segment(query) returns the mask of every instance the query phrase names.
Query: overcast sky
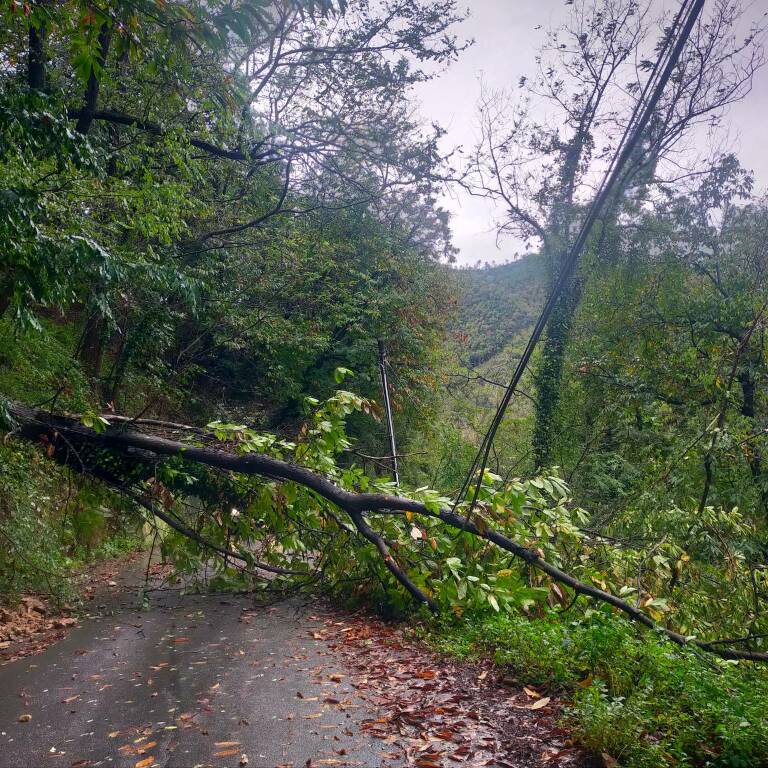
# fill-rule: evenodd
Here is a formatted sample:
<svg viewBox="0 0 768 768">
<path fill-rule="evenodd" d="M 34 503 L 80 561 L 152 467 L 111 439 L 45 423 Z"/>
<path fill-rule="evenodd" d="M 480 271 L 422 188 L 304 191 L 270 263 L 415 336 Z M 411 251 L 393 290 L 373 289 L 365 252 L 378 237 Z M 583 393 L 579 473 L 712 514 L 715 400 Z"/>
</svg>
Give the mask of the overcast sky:
<svg viewBox="0 0 768 768">
<path fill-rule="evenodd" d="M 424 84 L 418 94 L 424 119 L 436 121 L 447 129 L 445 148 L 457 145 L 473 146 L 476 133 L 476 104 L 480 89 L 480 76 L 492 88 L 514 86 L 522 75 L 533 75 L 534 56 L 544 38 L 544 30 L 565 20 L 568 9 L 563 0 L 469 0 L 470 17 L 457 29 L 464 38 L 475 38 L 475 44 L 461 55 L 458 61 L 437 79 Z M 456 191 L 444 201 L 452 213 L 454 241 L 460 252 L 458 259 L 459 264 L 471 264 L 477 261 L 502 262 L 512 260 L 521 249 L 519 242 L 501 242 L 498 248 L 492 224 L 493 212 L 489 203 Z M 754 170 L 759 188 L 764 190 L 768 183 L 768 70 L 763 68 L 757 75 L 753 89 L 745 101 L 731 108 L 729 113 L 730 137 L 744 166 Z M 746 11 L 751 21 L 764 15 L 768 0 L 754 0 Z M 660 6 L 677 7 L 675 0 L 660 0 Z"/>
</svg>

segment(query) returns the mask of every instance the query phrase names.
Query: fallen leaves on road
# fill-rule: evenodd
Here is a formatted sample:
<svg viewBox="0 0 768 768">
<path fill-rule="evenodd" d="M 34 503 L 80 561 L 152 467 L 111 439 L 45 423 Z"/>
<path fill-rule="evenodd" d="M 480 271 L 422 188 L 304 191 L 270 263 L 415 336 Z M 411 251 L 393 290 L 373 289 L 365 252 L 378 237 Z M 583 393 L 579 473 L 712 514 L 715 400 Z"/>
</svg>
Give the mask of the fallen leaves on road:
<svg viewBox="0 0 768 768">
<path fill-rule="evenodd" d="M 77 619 L 70 616 L 52 615 L 52 611 L 48 604 L 34 596 L 24 596 L 15 608 L 0 607 L 0 650 L 10 649 L 15 643 L 27 643 L 34 651 L 44 637 L 49 636 L 49 643 L 58 638 L 62 635 L 53 631 L 71 627 L 77 624 Z M 30 655 L 25 652 L 17 655 Z"/>
<path fill-rule="evenodd" d="M 15 608 L 0 607 L 0 664 L 4 664 L 41 653 L 51 645 L 66 636 L 66 631 L 79 625 L 78 619 L 68 614 L 72 609 L 66 606 L 57 612 L 48 603 L 34 595 L 24 595 Z M 90 565 L 80 573 L 74 574 L 75 581 L 79 581 L 85 600 L 92 600 L 116 574 L 125 568 L 126 564 L 135 559 L 135 552 L 117 558 Z"/>
<path fill-rule="evenodd" d="M 542 765 L 573 768 L 586 765 L 584 754 L 568 742 L 566 732 L 558 726 L 559 703 L 530 687 L 521 690 L 516 682 L 510 691 L 510 683 L 489 661 L 474 665 L 442 659 L 428 652 L 418 642 L 409 640 L 397 627 L 361 613 L 341 620 L 336 613 L 323 617 L 325 629 L 308 633 L 315 639 L 322 639 L 353 673 L 346 678 L 341 675 L 326 675 L 325 679 L 340 682 L 344 678 L 369 705 L 372 715 L 359 723 L 362 733 L 387 745 L 382 755 L 397 765 L 405 764 L 422 768 L 442 768 L 454 764 L 516 768 Z M 327 763 L 314 759 L 312 764 L 345 764 L 332 758 Z M 336 697 L 325 696 L 323 703 L 336 704 Z"/>
<path fill-rule="evenodd" d="M 560 702 L 531 686 L 524 688 L 489 662 L 466 664 L 441 659 L 407 637 L 399 627 L 368 616 L 330 610 L 321 617 L 300 618 L 287 629 L 301 636 L 276 652 L 262 648 L 261 636 L 250 637 L 261 620 L 236 622 L 246 636 L 219 632 L 202 646 L 195 629 L 205 619 L 199 610 L 186 616 L 191 622 L 174 624 L 160 635 L 159 649 L 172 662 L 144 656 L 136 669 L 114 666 L 111 659 L 99 669 L 84 660 L 80 675 L 51 688 L 51 696 L 76 710 L 98 702 L 88 697 L 122 682 L 136 693 L 120 694 L 120 705 L 156 706 L 156 690 L 166 691 L 171 673 L 193 674 L 247 654 L 236 676 L 211 672 L 192 688 L 192 695 L 177 698 L 157 716 L 142 718 L 139 725 L 103 732 L 110 739 L 121 738 L 109 745 L 120 765 L 149 768 L 166 755 L 190 740 L 205 737 L 203 756 L 229 768 L 248 766 L 247 750 L 258 764 L 259 732 L 233 728 L 249 724 L 229 702 L 243 700 L 250 707 L 258 685 L 282 685 L 282 709 L 275 709 L 275 720 L 286 721 L 286 747 L 293 747 L 294 732 L 304 731 L 321 747 L 306 765 L 318 766 L 448 768 L 452 766 L 511 768 L 573 768 L 584 765 L 582 754 L 569 743 L 565 731 L 558 727 Z M 120 626 L 105 627 L 103 635 L 110 643 L 120 630 L 143 637 L 142 624 L 121 621 Z M 17 711 L 32 710 L 40 723 L 46 722 L 25 698 Z M 215 724 L 226 707 L 225 727 Z M 21 715 L 19 722 L 28 722 L 32 715 Z M 69 760 L 80 756 L 68 749 Z"/>
</svg>

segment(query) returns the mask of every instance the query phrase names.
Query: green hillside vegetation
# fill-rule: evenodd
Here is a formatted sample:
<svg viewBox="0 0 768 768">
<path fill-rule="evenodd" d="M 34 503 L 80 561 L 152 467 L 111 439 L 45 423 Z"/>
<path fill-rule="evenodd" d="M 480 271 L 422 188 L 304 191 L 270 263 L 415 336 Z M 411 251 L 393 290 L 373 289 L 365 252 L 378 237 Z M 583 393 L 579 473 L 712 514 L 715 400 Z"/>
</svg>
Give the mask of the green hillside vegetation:
<svg viewBox="0 0 768 768">
<path fill-rule="evenodd" d="M 530 254 L 508 264 L 478 268 L 458 269 L 459 298 L 459 315 L 455 330 L 459 341 L 459 356 L 462 364 L 473 368 L 489 360 L 509 344 L 512 339 L 532 325 L 539 313 L 546 297 L 548 275 L 546 263 L 540 254 Z"/>
<path fill-rule="evenodd" d="M 439 456 L 438 465 L 440 472 L 431 478 L 454 485 L 460 483 L 460 468 L 471 464 L 473 452 L 490 420 L 544 302 L 549 279 L 543 258 L 538 254 L 531 254 L 509 264 L 452 270 L 457 299 L 456 311 L 448 319 L 450 353 L 442 374 L 446 396 L 442 403 L 441 438 L 431 449 Z M 530 464 L 530 453 L 532 402 L 526 395 L 532 391 L 531 374 L 527 373 L 521 388 L 523 394 L 514 399 L 501 428 L 500 438 L 494 450 L 494 471 L 500 471 L 505 466 L 514 466 L 519 472 L 521 456 L 525 467 Z M 450 465 L 456 471 L 445 474 Z"/>
</svg>

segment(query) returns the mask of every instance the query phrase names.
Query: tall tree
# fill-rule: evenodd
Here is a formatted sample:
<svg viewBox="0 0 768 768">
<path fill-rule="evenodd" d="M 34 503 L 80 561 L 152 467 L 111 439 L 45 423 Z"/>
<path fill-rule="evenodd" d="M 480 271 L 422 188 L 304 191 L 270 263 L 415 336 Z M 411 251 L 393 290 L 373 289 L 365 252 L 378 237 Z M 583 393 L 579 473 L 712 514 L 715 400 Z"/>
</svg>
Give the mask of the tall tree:
<svg viewBox="0 0 768 768">
<path fill-rule="evenodd" d="M 520 98 L 512 98 L 505 92 L 485 91 L 479 105 L 481 133 L 462 180 L 471 193 L 497 202 L 499 234 L 539 244 L 549 263 L 552 280 L 556 279 L 594 183 L 612 155 L 643 86 L 644 78 L 662 38 L 670 32 L 669 16 L 655 17 L 653 4 L 630 0 L 582 0 L 571 4 L 568 22 L 549 32 L 537 59 L 537 76 L 519 79 Z M 687 141 L 718 125 L 726 108 L 749 92 L 754 72 L 764 63 L 759 29 L 753 26 L 742 40 L 736 34 L 744 15 L 737 0 L 718 0 L 697 23 L 639 151 L 629 166 L 621 188 L 604 212 L 603 230 L 608 231 L 657 190 L 678 182 L 692 172 L 695 153 Z M 534 449 L 538 467 L 551 463 L 564 358 L 574 311 L 580 299 L 580 277 L 576 277 L 565 291 L 550 319 L 535 376 L 537 389 Z M 599 238 L 594 246 L 598 251 L 607 240 Z"/>
</svg>

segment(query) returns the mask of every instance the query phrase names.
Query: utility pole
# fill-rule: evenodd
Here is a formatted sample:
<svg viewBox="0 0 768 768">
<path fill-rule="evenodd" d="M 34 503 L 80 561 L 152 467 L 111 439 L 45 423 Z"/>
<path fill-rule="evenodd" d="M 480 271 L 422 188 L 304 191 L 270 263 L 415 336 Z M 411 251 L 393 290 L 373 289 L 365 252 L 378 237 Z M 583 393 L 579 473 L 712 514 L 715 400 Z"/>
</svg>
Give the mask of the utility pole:
<svg viewBox="0 0 768 768">
<path fill-rule="evenodd" d="M 383 340 L 378 339 L 379 361 L 379 366 L 383 393 L 389 443 L 395 483 L 399 488 L 400 483 L 397 462 L 397 454 L 390 399 L 386 366 L 386 353 Z"/>
</svg>

